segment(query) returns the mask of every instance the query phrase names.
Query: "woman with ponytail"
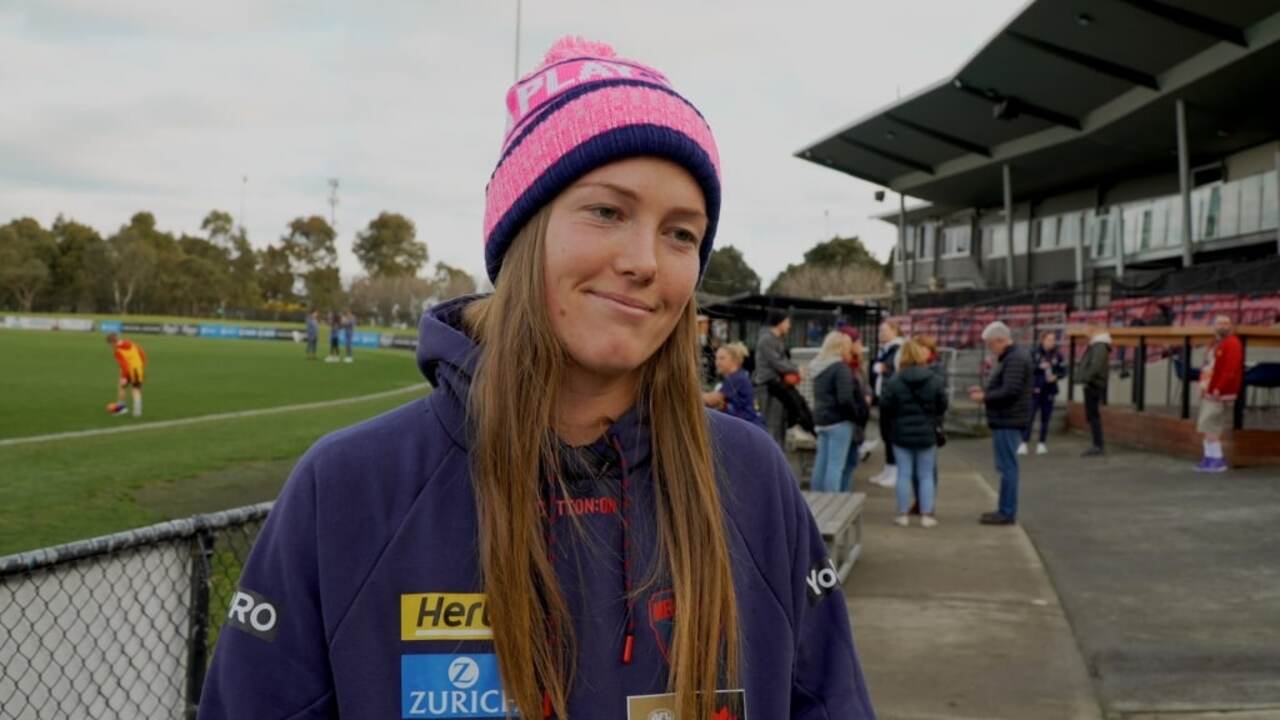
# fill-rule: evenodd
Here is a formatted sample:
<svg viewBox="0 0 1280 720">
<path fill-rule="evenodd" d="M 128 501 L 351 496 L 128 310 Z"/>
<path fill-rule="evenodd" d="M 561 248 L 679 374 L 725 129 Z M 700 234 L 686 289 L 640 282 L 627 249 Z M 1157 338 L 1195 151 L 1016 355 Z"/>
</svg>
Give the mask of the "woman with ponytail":
<svg viewBox="0 0 1280 720">
<path fill-rule="evenodd" d="M 485 256 L 495 292 L 438 305 L 421 319 L 417 362 L 436 390 L 426 398 L 320 440 L 300 461 L 262 531 L 232 600 L 202 697 L 200 718 L 362 718 L 755 719 L 873 718 L 837 575 L 782 455 L 762 429 L 702 406 L 694 292 L 712 248 L 720 206 L 720 159 L 707 121 L 657 70 L 616 56 L 606 45 L 565 37 L 507 95 L 508 131 L 486 193 Z"/>
</svg>

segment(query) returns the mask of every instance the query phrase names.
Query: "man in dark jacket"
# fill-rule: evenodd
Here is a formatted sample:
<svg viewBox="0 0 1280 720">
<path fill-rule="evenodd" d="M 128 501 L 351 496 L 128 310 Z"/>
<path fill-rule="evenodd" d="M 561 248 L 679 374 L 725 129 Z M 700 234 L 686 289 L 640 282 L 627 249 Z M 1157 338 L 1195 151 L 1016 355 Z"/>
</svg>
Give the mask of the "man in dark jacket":
<svg viewBox="0 0 1280 720">
<path fill-rule="evenodd" d="M 1009 327 L 998 321 L 987 326 L 981 336 L 988 349 L 997 357 L 997 363 L 989 378 L 985 389 L 977 387 L 970 388 L 970 396 L 974 401 L 984 403 L 989 427 L 992 431 L 996 467 L 1001 479 L 998 510 L 981 516 L 981 524 L 998 525 L 1009 525 L 1016 522 L 1019 474 L 1017 448 L 1021 440 L 1021 435 L 1030 413 L 1034 371 L 1029 353 L 1014 344 Z"/>
<path fill-rule="evenodd" d="M 1107 393 L 1109 374 L 1111 347 L 1111 335 L 1100 328 L 1090 327 L 1088 331 L 1090 339 L 1088 348 L 1076 369 L 1076 375 L 1070 381 L 1084 385 L 1085 412 L 1092 436 L 1092 446 L 1083 453 L 1086 458 L 1104 455 L 1103 431 L 1100 413 L 1100 406 Z"/>
<path fill-rule="evenodd" d="M 790 354 L 784 339 L 791 329 L 791 318 L 787 313 L 772 310 L 758 336 L 755 358 L 755 368 L 752 379 L 761 413 L 765 418 L 768 430 L 781 447 L 785 447 L 786 430 L 793 425 L 798 424 L 811 435 L 814 431 L 812 415 L 803 398 L 792 384 L 787 382 L 787 375 L 793 375 L 799 379 L 799 370 L 790 359 Z"/>
<path fill-rule="evenodd" d="M 1027 444 L 1030 440 L 1036 417 L 1039 416 L 1041 422 L 1036 453 L 1040 455 L 1048 454 L 1047 440 L 1056 398 L 1059 391 L 1059 380 L 1066 375 L 1065 359 L 1056 346 L 1057 340 L 1056 333 L 1051 331 L 1043 334 L 1040 343 L 1031 354 L 1034 371 L 1033 408 L 1022 437 L 1023 442 L 1019 445 L 1018 454 L 1025 455 L 1028 451 Z"/>
</svg>

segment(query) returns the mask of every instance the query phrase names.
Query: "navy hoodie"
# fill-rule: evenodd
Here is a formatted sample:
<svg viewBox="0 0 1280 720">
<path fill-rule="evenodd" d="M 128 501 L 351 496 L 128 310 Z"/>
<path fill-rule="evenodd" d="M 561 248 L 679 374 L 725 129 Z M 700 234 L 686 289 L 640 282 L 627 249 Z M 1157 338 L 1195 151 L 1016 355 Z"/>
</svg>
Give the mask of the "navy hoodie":
<svg viewBox="0 0 1280 720">
<path fill-rule="evenodd" d="M 464 299 L 433 308 L 421 321 L 418 363 L 436 389 L 427 397 L 321 439 L 298 463 L 261 532 L 232 599 L 201 696 L 200 720 L 279 718 L 491 718 L 515 710 L 502 691 L 488 621 L 478 555 L 475 499 L 470 478 L 464 409 L 477 348 L 459 326 Z M 730 712 L 718 716 L 745 720 L 874 718 L 854 646 L 844 599 L 819 533 L 778 448 L 761 429 L 722 413 L 709 412 L 739 607 L 742 669 L 740 684 L 717 695 Z M 569 497 L 547 496 L 551 515 L 548 530 L 559 578 L 576 625 L 578 660 L 568 711 L 577 720 L 661 717 L 668 670 L 666 659 L 672 630 L 680 619 L 667 582 L 644 583 L 656 555 L 649 431 L 635 410 L 619 419 L 592 447 L 567 453 Z M 626 645 L 631 644 L 631 663 L 622 661 Z M 628 603 L 627 582 L 639 589 Z"/>
</svg>

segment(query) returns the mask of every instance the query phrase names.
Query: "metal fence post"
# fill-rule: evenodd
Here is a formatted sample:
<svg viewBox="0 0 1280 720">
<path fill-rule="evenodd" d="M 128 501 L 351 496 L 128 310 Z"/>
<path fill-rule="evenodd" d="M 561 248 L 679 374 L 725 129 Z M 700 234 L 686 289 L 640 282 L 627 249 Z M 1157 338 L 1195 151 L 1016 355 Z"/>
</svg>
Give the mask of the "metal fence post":
<svg viewBox="0 0 1280 720">
<path fill-rule="evenodd" d="M 1137 412 L 1145 411 L 1146 373 L 1146 336 L 1139 336 L 1134 360 L 1135 364 L 1134 376 L 1136 408 Z"/>
<path fill-rule="evenodd" d="M 1185 420 L 1190 418 L 1190 403 L 1192 346 L 1190 335 L 1183 336 L 1182 355 L 1182 373 L 1181 418 Z"/>
<path fill-rule="evenodd" d="M 188 637 L 188 655 L 186 697 L 186 716 L 188 720 L 195 720 L 206 671 L 211 566 L 214 544 L 213 534 L 208 528 L 200 528 L 193 538 L 191 553 L 191 576 Z"/>
<path fill-rule="evenodd" d="M 1074 402 L 1074 387 L 1076 383 L 1076 336 L 1072 333 L 1069 337 L 1068 374 L 1067 403 Z"/>
<path fill-rule="evenodd" d="M 1240 391 L 1236 399 L 1233 410 L 1233 426 L 1234 430 L 1239 430 L 1243 429 L 1244 423 L 1244 416 L 1247 403 L 1247 387 L 1242 380 Z M 1242 366 L 1247 354 L 1247 338 L 1243 337 L 1239 337 L 1242 350 Z"/>
</svg>

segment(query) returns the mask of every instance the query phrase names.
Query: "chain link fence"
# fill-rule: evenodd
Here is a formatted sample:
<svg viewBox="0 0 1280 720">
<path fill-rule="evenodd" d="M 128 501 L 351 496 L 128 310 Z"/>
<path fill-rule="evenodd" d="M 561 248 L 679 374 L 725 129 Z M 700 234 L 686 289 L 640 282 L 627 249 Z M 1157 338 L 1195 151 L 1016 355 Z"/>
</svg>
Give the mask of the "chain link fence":
<svg viewBox="0 0 1280 720">
<path fill-rule="evenodd" d="M 0 720 L 34 720 L 96 717 L 151 719 L 194 718 L 207 665 L 243 564 L 272 504 L 262 504 L 183 519 L 116 534 L 0 558 Z"/>
</svg>

